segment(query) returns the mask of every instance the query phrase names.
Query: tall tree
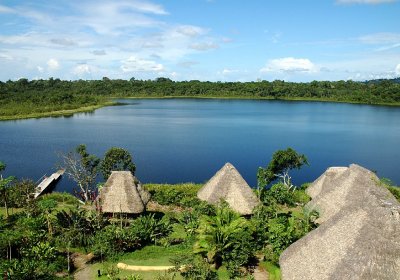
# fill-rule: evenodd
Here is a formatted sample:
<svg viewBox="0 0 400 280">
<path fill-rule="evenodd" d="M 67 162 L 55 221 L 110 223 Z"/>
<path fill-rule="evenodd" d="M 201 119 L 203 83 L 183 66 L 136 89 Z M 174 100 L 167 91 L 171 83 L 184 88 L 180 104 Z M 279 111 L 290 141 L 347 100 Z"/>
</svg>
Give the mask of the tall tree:
<svg viewBox="0 0 400 280">
<path fill-rule="evenodd" d="M 0 193 L 3 200 L 6 213 L 6 217 L 7 219 L 9 215 L 8 206 L 8 188 L 10 187 L 12 182 L 15 178 L 16 177 L 10 176 L 6 178 L 3 178 L 3 175 L 0 173 Z M 1 172 L 5 170 L 6 166 L 7 165 L 0 161 L 0 172 Z"/>
<path fill-rule="evenodd" d="M 111 173 L 111 171 L 130 171 L 134 175 L 136 168 L 131 155 L 128 151 L 122 148 L 116 147 L 112 147 L 107 151 L 101 164 L 101 171 L 105 180 L 107 180 Z"/>
<path fill-rule="evenodd" d="M 69 152 L 66 154 L 60 154 L 61 159 L 63 168 L 65 168 L 65 172 L 72 180 L 76 182 L 79 189 L 78 198 L 82 199 L 84 203 L 88 201 L 92 198 L 91 195 L 96 191 L 96 179 L 100 163 L 100 159 L 94 155 L 90 155 L 87 151 L 86 145 L 82 144 L 76 147 L 74 151 Z"/>
<path fill-rule="evenodd" d="M 293 187 L 291 183 L 291 178 L 289 175 L 289 171 L 293 169 L 300 169 L 304 165 L 309 165 L 308 161 L 305 155 L 297 153 L 294 149 L 290 148 L 285 149 L 287 150 L 279 150 L 274 153 L 272 159 L 266 168 L 260 167 L 257 174 L 258 183 L 258 187 L 262 188 L 266 186 L 273 181 L 279 178 L 283 180 L 284 185 L 286 185 L 289 189 Z"/>
</svg>

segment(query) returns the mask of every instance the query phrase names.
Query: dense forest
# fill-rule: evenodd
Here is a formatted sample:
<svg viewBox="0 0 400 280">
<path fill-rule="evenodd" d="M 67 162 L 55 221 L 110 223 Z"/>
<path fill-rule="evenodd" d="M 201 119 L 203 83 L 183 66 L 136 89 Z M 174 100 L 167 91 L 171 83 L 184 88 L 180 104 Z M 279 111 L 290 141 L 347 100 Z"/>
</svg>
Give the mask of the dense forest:
<svg viewBox="0 0 400 280">
<path fill-rule="evenodd" d="M 0 82 L 0 119 L 11 119 L 21 117 L 37 117 L 55 114 L 63 115 L 81 110 L 92 110 L 99 106 L 110 104 L 109 100 L 113 97 L 123 98 L 128 97 L 166 97 L 227 98 L 270 99 L 295 100 L 308 100 L 375 104 L 400 105 L 400 86 L 398 79 L 386 80 L 376 80 L 363 82 L 345 81 L 315 81 L 308 83 L 296 83 L 277 80 L 271 82 L 267 81 L 247 82 L 204 82 L 195 80 L 175 82 L 167 78 L 158 78 L 154 80 L 137 80 L 133 78 L 126 80 L 117 79 L 113 80 L 105 77 L 101 80 L 87 80 L 67 81 L 51 78 L 47 80 L 34 80 L 30 81 L 24 78 L 17 81 Z"/>
</svg>

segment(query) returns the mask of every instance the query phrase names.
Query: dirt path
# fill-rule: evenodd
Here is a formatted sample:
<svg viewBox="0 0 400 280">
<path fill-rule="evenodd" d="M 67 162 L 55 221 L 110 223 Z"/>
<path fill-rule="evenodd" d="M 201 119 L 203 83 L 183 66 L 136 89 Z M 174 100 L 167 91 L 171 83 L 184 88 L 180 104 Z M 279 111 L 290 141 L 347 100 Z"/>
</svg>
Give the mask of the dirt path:
<svg viewBox="0 0 400 280">
<path fill-rule="evenodd" d="M 88 265 L 85 266 L 85 267 L 78 270 L 74 275 L 74 279 L 77 280 L 86 280 L 93 279 L 93 273 L 90 266 Z"/>
<path fill-rule="evenodd" d="M 91 268 L 87 263 L 89 261 L 93 258 L 93 254 L 84 255 L 84 254 L 75 253 L 75 254 L 71 256 L 73 261 L 74 266 L 78 269 L 77 270 L 74 274 L 74 279 L 79 280 L 85 280 L 94 279 L 93 274 Z"/>
<path fill-rule="evenodd" d="M 267 271 L 263 268 L 259 266 L 256 266 L 258 267 L 254 270 L 253 275 L 255 280 L 268 280 L 268 275 Z"/>
</svg>

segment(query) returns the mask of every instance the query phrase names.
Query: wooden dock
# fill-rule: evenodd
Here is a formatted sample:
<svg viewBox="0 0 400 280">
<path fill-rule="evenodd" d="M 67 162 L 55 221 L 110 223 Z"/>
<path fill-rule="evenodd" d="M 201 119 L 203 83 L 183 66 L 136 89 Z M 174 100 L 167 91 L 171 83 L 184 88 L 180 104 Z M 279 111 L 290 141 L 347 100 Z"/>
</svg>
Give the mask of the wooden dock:
<svg viewBox="0 0 400 280">
<path fill-rule="evenodd" d="M 45 175 L 40 179 L 41 181 L 36 188 L 34 193 L 34 197 L 35 199 L 48 189 L 51 186 L 60 179 L 60 177 L 64 174 L 65 170 L 61 169 L 51 175 L 52 176 L 46 177 Z"/>
</svg>

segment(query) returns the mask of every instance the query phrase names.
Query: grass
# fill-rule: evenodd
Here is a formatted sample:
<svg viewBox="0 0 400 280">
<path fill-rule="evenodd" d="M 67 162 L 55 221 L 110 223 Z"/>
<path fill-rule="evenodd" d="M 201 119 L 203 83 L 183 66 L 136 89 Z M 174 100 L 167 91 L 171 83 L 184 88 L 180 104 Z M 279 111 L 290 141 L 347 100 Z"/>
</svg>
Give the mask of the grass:
<svg viewBox="0 0 400 280">
<path fill-rule="evenodd" d="M 145 265 L 159 266 L 172 265 L 170 261 L 171 258 L 184 254 L 191 253 L 192 247 L 179 244 L 180 245 L 174 245 L 167 247 L 158 246 L 154 245 L 147 246 L 140 250 L 125 254 L 118 261 L 123 262 L 129 265 L 142 265 L 147 266 Z"/>
<path fill-rule="evenodd" d="M 68 193 L 64 192 L 65 193 L 57 192 L 51 192 L 53 193 L 43 195 L 38 198 L 41 199 L 52 199 L 56 201 L 57 202 L 56 211 L 56 212 L 65 211 L 76 209 L 77 205 L 80 205 L 77 199 L 72 195 Z"/>
<path fill-rule="evenodd" d="M 158 277 L 165 274 L 169 274 L 165 272 L 160 272 L 154 271 L 150 272 L 146 272 L 136 271 L 138 272 L 123 270 L 119 270 L 118 277 L 121 279 L 132 275 L 141 276 L 143 280 L 154 280 Z M 109 278 L 108 278 L 105 272 L 105 268 L 108 266 L 109 267 L 116 264 L 109 262 L 105 262 L 104 264 L 98 263 L 95 264 L 90 267 L 91 269 L 91 273 L 92 277 L 87 280 L 102 279 L 111 279 Z M 180 275 L 177 275 L 174 279 L 178 280 L 183 279 Z M 97 277 L 97 271 L 100 270 L 102 275 L 101 277 Z"/>
<path fill-rule="evenodd" d="M 152 200 L 162 205 L 171 206 L 169 205 L 184 206 L 190 206 L 196 203 L 197 197 L 197 191 L 203 186 L 200 184 L 186 183 L 170 185 L 172 184 L 145 184 L 144 187 L 152 196 Z"/>
<path fill-rule="evenodd" d="M 114 262 L 105 262 L 104 264 L 98 263 L 95 264 L 91 267 L 94 277 L 93 279 L 108 279 L 105 275 L 99 278 L 95 277 L 97 274 L 97 270 L 100 269 L 104 274 L 104 268 L 107 266 L 115 265 L 120 262 L 130 265 L 157 266 L 167 266 L 172 265 L 170 261 L 171 258 L 179 255 L 191 252 L 192 248 L 182 245 L 175 245 L 167 247 L 153 245 L 147 246 L 140 250 L 124 254 Z M 151 280 L 156 279 L 160 275 L 165 274 L 165 272 L 154 271 L 146 272 L 136 272 L 130 271 L 120 270 L 118 277 L 122 278 L 133 274 L 142 276 L 146 280 Z M 173 279 L 182 279 L 179 275 Z"/>
<path fill-rule="evenodd" d="M 261 262 L 260 265 L 261 266 L 264 268 L 265 268 L 269 275 L 269 280 L 281 280 L 281 272 L 279 267 L 274 264 L 270 262 Z"/>
<path fill-rule="evenodd" d="M 129 253 L 123 255 L 115 261 L 111 262 L 98 263 L 91 265 L 91 273 L 94 277 L 90 279 L 108 279 L 106 275 L 98 278 L 97 275 L 97 270 L 101 270 L 101 274 L 105 274 L 105 267 L 116 266 L 117 262 L 121 262 L 130 265 L 159 266 L 172 265 L 170 259 L 175 256 L 192 252 L 192 248 L 190 246 L 178 245 L 167 247 L 152 245 L 151 246 L 147 246 L 140 250 Z M 140 271 L 134 272 L 136 271 L 119 270 L 118 277 L 122 279 L 125 277 L 132 275 L 136 275 L 140 276 L 145 280 L 152 280 L 157 279 L 158 276 L 168 274 L 165 272 L 156 271 L 144 272 Z M 217 272 L 218 275 L 218 279 L 228 280 L 229 278 L 227 270 L 225 267 L 220 267 Z M 178 273 L 176 273 L 174 279 L 178 280 L 183 279 Z M 169 276 L 172 276 L 172 273 L 168 273 Z"/>
<path fill-rule="evenodd" d="M 4 115 L 0 116 L 0 121 L 12 120 L 27 119 L 32 118 L 55 117 L 64 117 L 71 116 L 76 113 L 91 112 L 92 112 L 97 109 L 106 106 L 110 106 L 115 105 L 115 102 L 111 101 L 107 101 L 103 102 L 100 102 L 99 104 L 87 106 L 80 107 L 73 109 L 61 110 L 42 112 L 27 113 L 23 114 Z"/>
<path fill-rule="evenodd" d="M 10 216 L 11 215 L 24 211 L 24 208 L 8 208 L 8 212 Z M 0 217 L 1 215 L 4 219 L 6 215 L 6 211 L 4 207 L 1 207 L 0 210 Z"/>
</svg>

